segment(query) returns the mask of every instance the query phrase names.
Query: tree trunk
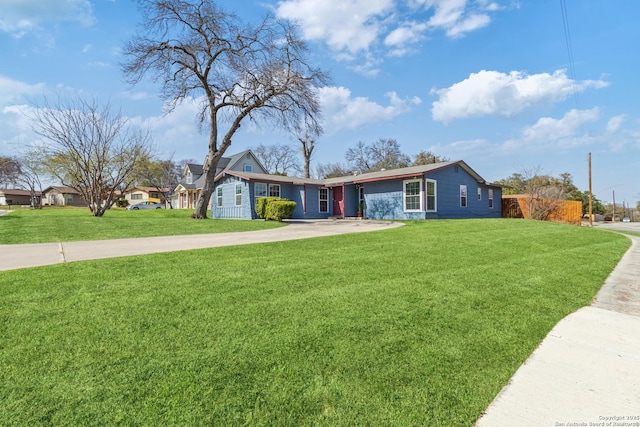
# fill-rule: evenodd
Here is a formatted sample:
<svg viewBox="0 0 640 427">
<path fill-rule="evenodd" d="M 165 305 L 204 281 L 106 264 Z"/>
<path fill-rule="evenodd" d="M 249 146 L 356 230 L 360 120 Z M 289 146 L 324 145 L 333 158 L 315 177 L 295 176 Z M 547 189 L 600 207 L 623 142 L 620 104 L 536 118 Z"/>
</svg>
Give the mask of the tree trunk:
<svg viewBox="0 0 640 427">
<path fill-rule="evenodd" d="M 206 158 L 205 163 L 203 166 L 203 173 L 205 177 L 202 190 L 196 206 L 195 217 L 197 219 L 203 219 L 207 218 L 207 212 L 215 184 L 215 174 L 219 158 L 219 154 L 212 155 L 209 153 Z"/>
</svg>

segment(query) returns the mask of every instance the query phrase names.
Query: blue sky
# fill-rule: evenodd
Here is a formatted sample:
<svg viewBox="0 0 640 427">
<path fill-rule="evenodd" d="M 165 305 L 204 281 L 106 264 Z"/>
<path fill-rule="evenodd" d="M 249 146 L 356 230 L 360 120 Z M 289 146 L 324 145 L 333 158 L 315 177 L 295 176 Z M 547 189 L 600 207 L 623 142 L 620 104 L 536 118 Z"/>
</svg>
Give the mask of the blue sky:
<svg viewBox="0 0 640 427">
<path fill-rule="evenodd" d="M 217 3 L 247 20 L 255 20 L 269 12 L 298 22 L 311 50 L 310 59 L 332 75 L 331 85 L 320 89 L 325 133 L 319 140 L 312 164 L 343 161 L 345 151 L 360 141 L 368 143 L 381 138 L 396 138 L 407 155 L 426 149 L 453 160 L 462 159 L 491 182 L 536 167 L 549 174 L 571 173 L 578 188 L 588 189 L 588 152 L 592 153 L 594 194 L 609 203 L 615 190 L 616 201 L 635 205 L 640 196 L 640 105 L 637 79 L 640 3 L 635 0 L 565 0 L 572 57 L 570 63 L 560 0 L 222 0 Z M 187 102 L 169 116 L 164 116 L 157 85 L 148 80 L 132 88 L 124 80 L 119 66 L 122 43 L 135 32 L 141 18 L 133 0 L 2 0 L 0 8 L 0 155 L 10 155 L 36 139 L 23 113 L 44 96 L 69 91 L 111 102 L 135 123 L 151 127 L 159 156 L 202 161 L 206 153 L 207 137 L 196 124 L 196 102 Z M 245 125 L 234 140 L 228 155 L 263 143 L 296 144 L 290 137 L 270 128 Z"/>
</svg>

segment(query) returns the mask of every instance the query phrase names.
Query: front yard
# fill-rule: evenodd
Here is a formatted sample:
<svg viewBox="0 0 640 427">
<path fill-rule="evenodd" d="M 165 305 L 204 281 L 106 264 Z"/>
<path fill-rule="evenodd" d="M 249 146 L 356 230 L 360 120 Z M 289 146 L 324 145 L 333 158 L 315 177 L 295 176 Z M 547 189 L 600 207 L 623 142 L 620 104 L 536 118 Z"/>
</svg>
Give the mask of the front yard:
<svg viewBox="0 0 640 427">
<path fill-rule="evenodd" d="M 620 235 L 587 228 L 521 220 L 420 221 L 384 231 L 287 242 L 221 248 L 70 264 L 0 273 L 0 425 L 324 425 L 329 426 L 388 425 L 471 426 L 511 376 L 560 318 L 589 303 L 630 243 Z"/>
<path fill-rule="evenodd" d="M 102 217 L 92 217 L 88 209 L 67 207 L 62 208 L 46 207 L 40 210 L 21 209 L 0 217 L 0 244 L 59 242 L 124 238 L 233 232 L 258 230 L 278 227 L 284 225 L 276 222 L 219 220 L 190 220 L 191 210 L 170 209 L 131 211 L 112 208 Z"/>
</svg>

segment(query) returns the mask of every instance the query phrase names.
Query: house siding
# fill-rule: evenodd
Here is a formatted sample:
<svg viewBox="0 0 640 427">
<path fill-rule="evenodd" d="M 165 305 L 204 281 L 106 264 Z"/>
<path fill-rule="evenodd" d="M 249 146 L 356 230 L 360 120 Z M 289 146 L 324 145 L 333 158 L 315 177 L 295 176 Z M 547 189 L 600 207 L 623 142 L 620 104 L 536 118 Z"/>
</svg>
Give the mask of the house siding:
<svg viewBox="0 0 640 427">
<path fill-rule="evenodd" d="M 348 217 L 357 217 L 360 187 L 363 191 L 364 209 L 363 216 L 372 219 L 413 220 L 428 219 L 479 218 L 499 218 L 501 214 L 501 187 L 484 183 L 483 179 L 462 161 L 400 169 L 390 172 L 382 171 L 359 176 L 325 180 L 309 180 L 254 173 L 231 172 L 221 174 L 216 183 L 211 205 L 212 218 L 232 218 L 253 219 L 257 218 L 255 211 L 255 186 L 259 183 L 280 185 L 280 197 L 296 202 L 293 219 L 322 219 L 337 215 Z M 421 180 L 420 206 L 413 198 L 412 203 L 416 210 L 404 211 L 404 191 L 406 181 Z M 436 211 L 426 211 L 426 182 L 436 182 Z M 320 212 L 319 192 L 321 188 L 328 188 L 328 212 Z M 242 183 L 242 206 L 235 206 L 235 183 Z M 466 186 L 467 192 L 466 206 L 461 206 L 460 189 L 462 185 Z M 217 206 L 217 188 L 222 188 L 223 194 L 222 206 Z M 493 190 L 493 207 L 489 207 L 489 190 Z M 342 193 L 340 204 L 334 203 L 335 197 Z M 339 205 L 340 211 L 334 210 Z M 481 196 L 478 201 L 478 190 Z"/>
<path fill-rule="evenodd" d="M 240 219 L 250 219 L 255 218 L 255 209 L 250 205 L 254 195 L 250 193 L 250 186 L 248 182 L 236 177 L 231 176 L 227 176 L 215 186 L 211 199 L 211 216 L 215 218 Z M 236 184 L 240 184 L 242 189 L 242 200 L 241 205 L 236 206 Z M 222 206 L 218 207 L 218 188 L 222 188 Z"/>
<path fill-rule="evenodd" d="M 427 218 L 442 219 L 473 218 L 483 217 L 484 218 L 501 217 L 501 212 L 499 208 L 501 199 L 501 188 L 488 186 L 477 182 L 474 178 L 461 167 L 457 167 L 457 173 L 455 165 L 447 168 L 426 174 L 426 178 L 436 180 L 437 182 L 437 213 L 427 213 Z M 461 207 L 460 205 L 460 185 L 467 185 L 467 207 Z M 489 208 L 488 191 L 490 187 L 494 190 L 494 195 L 493 208 Z M 477 199 L 477 189 L 481 187 L 482 195 L 481 201 Z"/>
<path fill-rule="evenodd" d="M 427 212 L 423 210 L 416 212 L 405 212 L 403 204 L 403 182 L 408 179 L 393 179 L 362 184 L 364 188 L 365 209 L 364 213 L 366 217 L 374 219 L 402 219 L 400 220 L 475 218 L 481 217 L 488 218 L 501 216 L 500 206 L 501 192 L 500 187 L 492 187 L 479 183 L 466 171 L 461 167 L 453 166 L 422 175 L 423 183 L 423 204 L 422 209 L 424 209 L 424 178 L 437 181 L 436 198 L 437 212 Z M 467 185 L 467 207 L 460 207 L 460 185 Z M 489 208 L 488 189 L 494 189 L 493 208 Z M 481 188 L 482 194 L 481 200 L 477 199 L 477 188 Z"/>
<path fill-rule="evenodd" d="M 241 219 L 259 219 L 255 210 L 255 184 L 263 181 L 248 181 L 232 176 L 225 176 L 215 186 L 211 202 L 211 217 L 216 218 Z M 296 206 L 292 217 L 298 219 L 325 219 L 331 216 L 331 211 L 322 214 L 319 210 L 319 186 L 309 185 L 297 185 L 286 183 L 280 183 L 280 197 L 296 202 Z M 242 206 L 235 206 L 235 183 L 242 183 Z M 222 206 L 217 207 L 217 196 L 218 188 L 222 188 L 223 195 Z M 331 192 L 329 192 L 329 208 L 332 204 Z"/>
</svg>

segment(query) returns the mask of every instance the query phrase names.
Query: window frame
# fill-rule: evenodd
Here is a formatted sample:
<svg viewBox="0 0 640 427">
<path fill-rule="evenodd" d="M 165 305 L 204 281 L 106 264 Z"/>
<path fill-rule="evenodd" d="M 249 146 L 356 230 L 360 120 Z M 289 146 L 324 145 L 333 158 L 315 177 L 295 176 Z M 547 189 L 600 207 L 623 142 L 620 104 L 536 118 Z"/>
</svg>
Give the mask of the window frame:
<svg viewBox="0 0 640 427">
<path fill-rule="evenodd" d="M 482 189 L 483 188 L 479 187 L 477 189 L 477 197 L 478 201 L 481 201 L 482 199 Z"/>
<path fill-rule="evenodd" d="M 318 196 L 319 204 L 319 213 L 329 213 L 329 188 L 325 187 L 320 187 L 322 188 L 319 188 Z M 324 211 L 322 208 L 323 204 L 321 203 L 325 202 L 326 204 Z M 326 195 L 326 198 L 323 199 L 323 191 Z"/>
<path fill-rule="evenodd" d="M 425 197 L 425 212 L 437 212 L 437 181 L 432 179 L 425 179 L 425 191 L 424 189 Z M 428 193 L 429 188 L 429 184 L 433 184 L 433 196 Z M 429 201 L 431 197 L 433 200 L 433 209 L 429 209 Z"/>
<path fill-rule="evenodd" d="M 460 184 L 460 193 L 459 197 L 460 201 L 460 207 L 465 209 L 468 205 L 468 192 L 467 185 L 462 184 L 461 186 Z"/>
<path fill-rule="evenodd" d="M 494 193 L 493 189 L 488 189 L 488 196 L 489 208 L 492 209 L 494 208 Z"/>
<path fill-rule="evenodd" d="M 418 179 L 404 180 L 403 183 L 403 212 L 422 212 L 423 200 L 423 179 L 419 178 Z M 418 183 L 418 190 L 417 194 L 407 194 L 407 185 L 417 183 Z M 407 204 L 408 196 L 412 198 L 412 204 L 415 205 L 415 201 L 413 199 L 417 197 L 417 209 L 410 209 L 407 207 L 408 203 Z"/>
<path fill-rule="evenodd" d="M 235 206 L 242 206 L 242 184 L 240 183 L 236 183 L 235 186 Z"/>
<path fill-rule="evenodd" d="M 266 197 L 268 196 L 268 184 L 266 183 L 257 182 L 254 184 L 254 188 L 255 198 Z M 258 190 L 260 189 L 258 188 L 264 188 L 264 192 Z M 263 194 L 259 194 L 259 192 L 262 193 Z"/>
<path fill-rule="evenodd" d="M 216 194 L 217 198 L 216 205 L 218 207 L 222 207 L 223 203 L 223 188 L 224 187 L 220 186 L 216 189 Z"/>
<path fill-rule="evenodd" d="M 243 171 L 248 173 L 252 173 L 252 165 L 250 164 L 244 164 L 243 167 Z"/>
<path fill-rule="evenodd" d="M 268 184 L 268 192 L 267 190 L 268 197 L 275 197 L 280 198 L 281 196 L 281 188 L 280 184 Z M 277 194 L 276 196 L 274 191 L 272 195 L 272 189 L 276 189 L 277 187 Z"/>
</svg>

